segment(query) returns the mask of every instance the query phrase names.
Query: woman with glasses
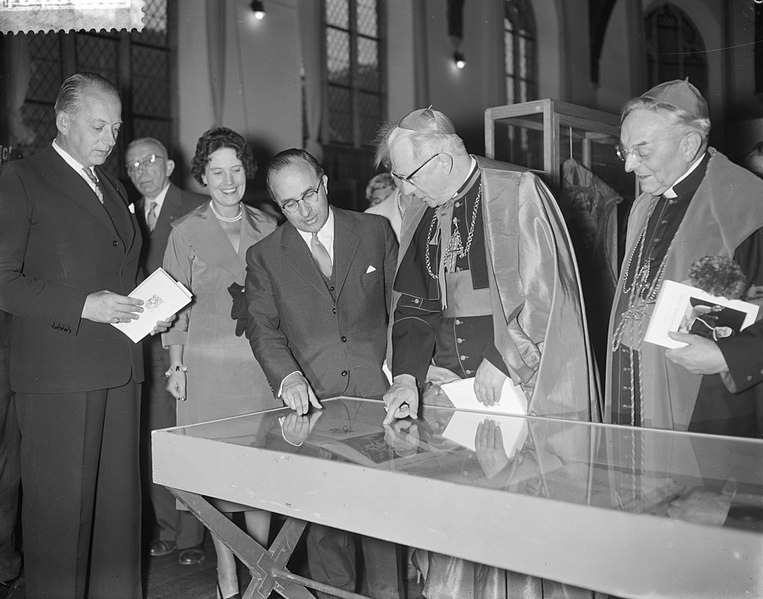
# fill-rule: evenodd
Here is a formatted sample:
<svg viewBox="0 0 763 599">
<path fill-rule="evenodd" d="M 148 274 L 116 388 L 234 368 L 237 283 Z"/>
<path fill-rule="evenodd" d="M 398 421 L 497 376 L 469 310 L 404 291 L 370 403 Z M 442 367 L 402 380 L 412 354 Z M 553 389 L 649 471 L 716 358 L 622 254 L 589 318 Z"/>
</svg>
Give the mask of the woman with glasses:
<svg viewBox="0 0 763 599">
<path fill-rule="evenodd" d="M 273 218 L 242 202 L 247 182 L 256 173 L 256 165 L 250 148 L 238 133 L 224 127 L 206 131 L 198 141 L 192 165 L 194 179 L 209 189 L 210 201 L 174 222 L 164 259 L 164 268 L 193 293 L 194 298 L 163 338 L 170 351 L 171 366 L 167 373 L 167 389 L 178 401 L 177 424 L 185 425 L 252 412 L 277 405 L 260 366 L 253 356 L 248 342 L 231 316 L 231 296 L 227 288 L 244 285 L 246 263 L 245 257 L 248 247 L 275 231 L 276 224 Z M 223 543 L 213 536 L 217 556 L 218 598 L 239 598 L 235 556 Z M 217 507 L 228 515 L 234 511 L 244 511 L 247 530 L 260 545 L 267 545 L 270 521 L 270 513 L 218 500 Z"/>
</svg>

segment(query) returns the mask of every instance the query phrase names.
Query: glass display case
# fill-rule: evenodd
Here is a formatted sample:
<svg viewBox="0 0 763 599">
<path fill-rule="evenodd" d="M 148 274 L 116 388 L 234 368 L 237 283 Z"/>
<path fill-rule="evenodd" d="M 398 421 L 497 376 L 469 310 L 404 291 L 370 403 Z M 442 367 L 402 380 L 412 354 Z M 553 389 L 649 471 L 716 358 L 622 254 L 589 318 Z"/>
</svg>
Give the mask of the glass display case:
<svg viewBox="0 0 763 599">
<path fill-rule="evenodd" d="M 424 406 L 418 420 L 405 420 L 383 427 L 384 407 L 380 401 L 340 398 L 324 401 L 324 409 L 302 417 L 285 408 L 153 433 L 154 482 L 201 496 L 219 497 L 305 520 L 623 597 L 682 597 L 703 598 L 763 596 L 763 441 L 616 426 L 544 418 L 503 416 Z"/>
<path fill-rule="evenodd" d="M 611 306 L 624 248 L 625 225 L 628 212 L 637 192 L 637 185 L 633 173 L 626 173 L 614 147 L 619 143 L 620 120 L 618 115 L 548 99 L 489 108 L 485 112 L 485 144 L 487 157 L 529 168 L 538 174 L 551 189 L 565 218 L 575 250 L 585 299 L 589 330 L 597 360 L 602 368 L 606 360 L 607 317 Z"/>
</svg>

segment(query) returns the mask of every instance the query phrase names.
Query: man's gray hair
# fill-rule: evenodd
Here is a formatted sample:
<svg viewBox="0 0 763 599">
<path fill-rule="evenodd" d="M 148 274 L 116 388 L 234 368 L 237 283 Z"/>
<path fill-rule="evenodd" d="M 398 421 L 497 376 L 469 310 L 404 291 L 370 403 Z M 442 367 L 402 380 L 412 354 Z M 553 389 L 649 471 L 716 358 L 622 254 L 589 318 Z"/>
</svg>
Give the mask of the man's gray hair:
<svg viewBox="0 0 763 599">
<path fill-rule="evenodd" d="M 621 125 L 629 114 L 637 110 L 646 110 L 665 115 L 669 118 L 674 125 L 689 128 L 699 133 L 703 142 L 707 140 L 711 127 L 711 123 L 709 119 L 704 117 L 698 117 L 680 108 L 646 97 L 637 97 L 626 103 L 623 107 L 621 115 Z"/>
<path fill-rule="evenodd" d="M 138 138 L 131 141 L 126 148 L 126 151 L 134 146 L 142 143 L 151 144 L 159 147 L 165 156 L 165 158 L 168 158 L 168 153 L 167 149 L 163 143 L 157 139 L 152 137 L 144 137 L 142 138 Z"/>
<path fill-rule="evenodd" d="M 81 108 L 82 97 L 85 92 L 90 89 L 94 89 L 106 94 L 110 94 L 119 99 L 119 93 L 116 87 L 108 80 L 98 74 L 86 72 L 81 72 L 70 76 L 64 81 L 59 89 L 54 108 L 56 116 L 62 111 L 72 115 L 76 114 Z"/>
<path fill-rule="evenodd" d="M 419 158 L 428 157 L 439 152 L 447 153 L 455 156 L 468 154 L 463 141 L 457 134 L 445 134 L 429 131 L 412 131 L 402 127 L 401 134 L 411 141 L 414 157 Z M 374 162 L 377 169 L 380 165 L 391 171 L 391 166 L 389 146 L 389 140 L 393 133 L 398 130 L 397 122 L 390 122 L 383 125 L 376 137 L 376 148 Z"/>
</svg>

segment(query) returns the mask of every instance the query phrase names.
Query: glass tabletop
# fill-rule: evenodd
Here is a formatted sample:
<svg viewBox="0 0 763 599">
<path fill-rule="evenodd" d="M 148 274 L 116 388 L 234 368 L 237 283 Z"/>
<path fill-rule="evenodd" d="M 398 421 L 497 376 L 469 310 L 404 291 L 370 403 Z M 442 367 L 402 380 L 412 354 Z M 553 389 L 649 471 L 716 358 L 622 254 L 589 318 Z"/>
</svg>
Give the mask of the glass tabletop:
<svg viewBox="0 0 763 599">
<path fill-rule="evenodd" d="M 405 419 L 383 427 L 384 407 L 380 401 L 344 397 L 323 401 L 324 408 L 300 417 L 286 407 L 172 430 L 176 434 L 263 450 L 354 464 L 364 467 L 470 486 L 608 509 L 680 520 L 697 524 L 763 533 L 763 441 L 541 418 L 496 415 L 425 406 L 418 420 Z"/>
</svg>

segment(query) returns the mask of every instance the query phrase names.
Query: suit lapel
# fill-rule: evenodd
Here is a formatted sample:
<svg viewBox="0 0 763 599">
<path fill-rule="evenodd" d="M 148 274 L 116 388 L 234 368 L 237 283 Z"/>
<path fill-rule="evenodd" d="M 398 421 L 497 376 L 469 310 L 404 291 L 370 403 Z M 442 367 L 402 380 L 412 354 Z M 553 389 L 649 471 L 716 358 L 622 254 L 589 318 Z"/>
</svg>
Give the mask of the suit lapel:
<svg viewBox="0 0 763 599">
<path fill-rule="evenodd" d="M 101 204 L 91 187 L 85 181 L 51 146 L 42 151 L 48 154 L 44 157 L 49 163 L 49 168 L 44 170 L 42 176 L 48 179 L 60 193 L 70 199 L 89 213 L 105 226 L 113 230 L 114 226 L 107 212 Z"/>
<path fill-rule="evenodd" d="M 360 239 L 356 233 L 349 218 L 341 210 L 332 208 L 334 215 L 334 268 L 336 279 L 336 297 L 340 296 L 360 243 Z"/>
<path fill-rule="evenodd" d="M 104 196 L 104 200 L 103 207 L 107 213 L 114 228 L 117 234 L 122 240 L 127 250 L 131 247 L 135 234 L 135 230 L 129 210 L 127 208 L 127 199 L 120 193 L 119 189 L 101 169 L 97 169 L 97 173 Z"/>
<path fill-rule="evenodd" d="M 180 191 L 176 186 L 170 184 L 167 192 L 153 232 L 150 234 L 158 239 L 167 239 L 169 235 L 172 221 L 179 216 L 182 206 Z M 142 199 L 141 206 L 141 221 L 145 221 L 145 205 Z"/>
<path fill-rule="evenodd" d="M 291 223 L 288 222 L 281 226 L 285 227 L 281 241 L 286 263 L 290 265 L 302 278 L 310 283 L 318 291 L 323 294 L 329 294 L 328 288 L 313 259 L 308 246 Z"/>
</svg>

